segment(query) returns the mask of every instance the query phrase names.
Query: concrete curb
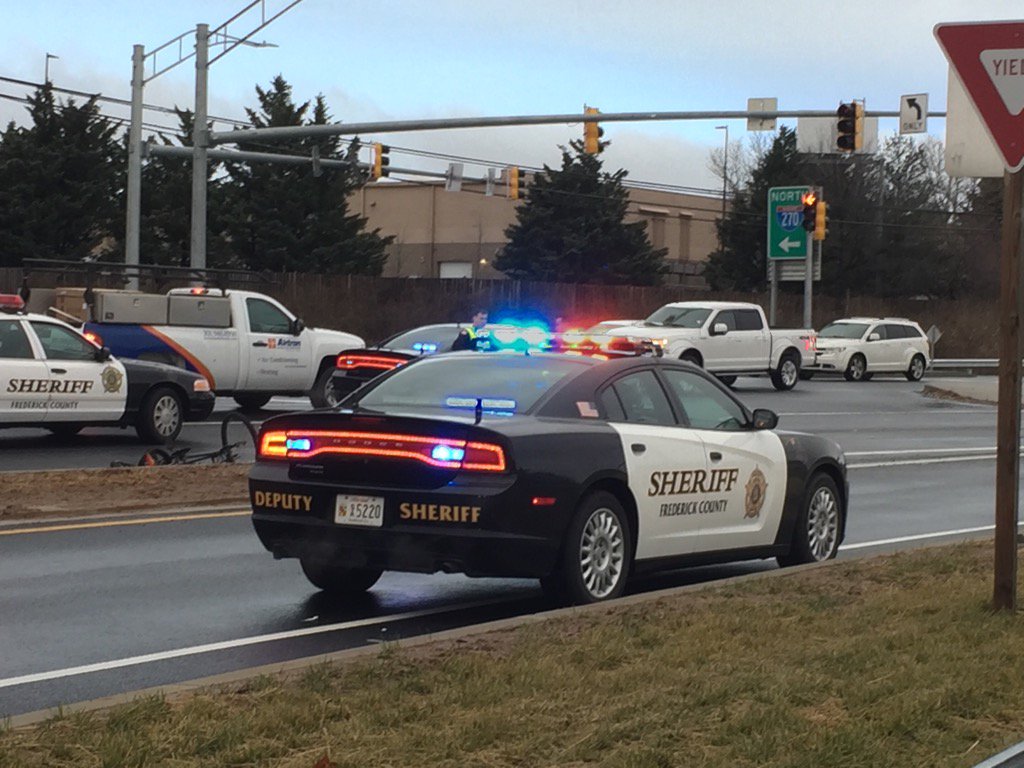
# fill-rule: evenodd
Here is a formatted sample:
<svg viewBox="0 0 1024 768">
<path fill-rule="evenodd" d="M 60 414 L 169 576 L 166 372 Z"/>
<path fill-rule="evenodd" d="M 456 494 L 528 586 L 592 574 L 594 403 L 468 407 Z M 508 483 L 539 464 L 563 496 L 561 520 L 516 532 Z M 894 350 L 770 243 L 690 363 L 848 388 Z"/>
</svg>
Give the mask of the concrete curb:
<svg viewBox="0 0 1024 768">
<path fill-rule="evenodd" d="M 378 644 L 321 655 L 243 669 L 172 684 L 148 688 L 12 716 L 6 721 L 9 728 L 24 728 L 34 726 L 60 714 L 97 712 L 149 696 L 161 695 L 174 702 L 201 690 L 241 683 L 265 675 L 279 675 L 287 679 L 315 665 L 323 663 L 344 663 L 380 654 L 386 648 L 414 648 L 543 623 L 567 617 L 599 615 L 624 607 L 633 606 L 730 585 L 765 579 L 790 577 L 812 570 L 835 567 L 850 562 L 845 560 L 831 560 L 826 562 L 740 575 L 719 580 L 677 587 L 620 598 L 612 602 L 562 608 L 433 633 L 384 644 Z"/>
<path fill-rule="evenodd" d="M 210 504 L 149 507 L 132 506 L 128 509 L 122 510 L 115 508 L 107 512 L 88 513 L 83 515 L 64 516 L 37 515 L 20 517 L 0 518 L 0 531 L 15 529 L 23 529 L 27 530 L 54 525 L 68 525 L 105 522 L 114 524 L 118 521 L 161 517 L 186 516 L 201 514 L 212 514 L 241 511 L 252 512 L 247 499 L 240 499 L 236 501 Z"/>
</svg>

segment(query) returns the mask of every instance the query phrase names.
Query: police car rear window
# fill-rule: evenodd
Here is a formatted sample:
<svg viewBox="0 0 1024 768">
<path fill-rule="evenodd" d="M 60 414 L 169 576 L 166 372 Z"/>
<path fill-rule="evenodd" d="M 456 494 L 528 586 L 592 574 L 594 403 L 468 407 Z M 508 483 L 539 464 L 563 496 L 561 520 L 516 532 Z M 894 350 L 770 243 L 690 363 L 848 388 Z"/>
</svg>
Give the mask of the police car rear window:
<svg viewBox="0 0 1024 768">
<path fill-rule="evenodd" d="M 569 358 L 536 357 L 497 353 L 457 357 L 447 356 L 423 360 L 400 370 L 374 388 L 358 401 L 360 406 L 372 409 L 382 409 L 399 407 L 434 408 L 457 411 L 473 411 L 479 398 L 484 410 L 506 413 L 529 411 L 545 393 L 567 376 L 581 371 L 588 367 L 587 363 Z"/>
<path fill-rule="evenodd" d="M 428 352 L 449 351 L 460 330 L 457 326 L 441 326 L 426 326 L 401 333 L 381 342 L 380 346 L 385 348 Z"/>
</svg>

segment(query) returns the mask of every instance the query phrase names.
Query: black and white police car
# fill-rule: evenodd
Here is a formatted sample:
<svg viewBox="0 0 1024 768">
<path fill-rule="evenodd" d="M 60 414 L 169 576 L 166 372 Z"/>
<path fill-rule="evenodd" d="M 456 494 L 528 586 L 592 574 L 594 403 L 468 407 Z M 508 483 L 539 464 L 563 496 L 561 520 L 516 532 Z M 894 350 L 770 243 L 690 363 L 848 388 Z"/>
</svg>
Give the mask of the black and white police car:
<svg viewBox="0 0 1024 768">
<path fill-rule="evenodd" d="M 571 602 L 592 602 L 620 596 L 630 574 L 691 564 L 774 557 L 784 566 L 833 558 L 844 535 L 848 495 L 845 458 L 838 445 L 824 437 L 773 431 L 778 417 L 769 410 L 749 411 L 711 376 L 686 362 L 648 357 L 601 360 L 586 356 L 458 353 L 418 359 L 379 378 L 334 409 L 284 415 L 265 421 L 260 434 L 258 457 L 249 477 L 254 528 L 265 547 L 278 558 L 296 558 L 315 587 L 342 595 L 370 589 L 384 571 L 463 572 L 472 576 L 539 577 L 547 590 Z"/>
<path fill-rule="evenodd" d="M 22 312 L 24 301 L 17 295 L 0 295 L 0 392 L 0 428 L 40 427 L 67 438 L 87 426 L 134 426 L 143 442 L 166 443 L 176 439 L 186 419 L 205 419 L 213 409 L 215 398 L 205 377 L 170 365 L 132 360 L 119 360 L 69 325 L 45 315 Z"/>
</svg>

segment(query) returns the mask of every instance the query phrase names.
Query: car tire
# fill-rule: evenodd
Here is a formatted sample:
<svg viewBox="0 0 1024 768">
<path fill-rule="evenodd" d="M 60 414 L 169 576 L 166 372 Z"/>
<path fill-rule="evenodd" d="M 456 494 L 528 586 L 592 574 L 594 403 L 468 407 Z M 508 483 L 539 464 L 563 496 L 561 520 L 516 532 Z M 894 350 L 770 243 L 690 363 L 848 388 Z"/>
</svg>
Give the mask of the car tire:
<svg viewBox="0 0 1024 768">
<path fill-rule="evenodd" d="M 783 391 L 792 390 L 796 385 L 800 377 L 800 363 L 798 358 L 790 352 L 783 355 L 775 369 L 770 372 L 770 378 L 772 383 L 776 390 Z"/>
<path fill-rule="evenodd" d="M 243 411 L 254 411 L 260 409 L 270 401 L 272 395 L 268 394 L 240 394 L 233 397 L 235 401 Z"/>
<path fill-rule="evenodd" d="M 383 569 L 361 568 L 355 568 L 336 564 L 302 558 L 300 562 L 303 573 L 312 585 L 333 596 L 354 596 L 362 594 L 369 590 L 379 580 L 383 573 Z"/>
<path fill-rule="evenodd" d="M 698 367 L 703 367 L 702 361 L 698 353 L 691 350 L 683 353 L 680 357 L 681 361 L 690 363 Z"/>
<path fill-rule="evenodd" d="M 334 369 L 330 367 L 325 367 L 318 375 L 313 387 L 309 393 L 309 397 L 312 404 L 315 408 L 326 408 L 333 407 L 337 404 L 338 399 L 334 394 L 332 378 L 334 373 Z"/>
<path fill-rule="evenodd" d="M 874 373 L 870 372 L 866 372 L 862 375 L 861 380 L 863 382 L 868 382 L 873 379 Z"/>
<path fill-rule="evenodd" d="M 178 437 L 183 427 L 185 412 L 184 404 L 180 396 L 169 387 L 157 387 L 148 393 L 143 400 L 137 419 L 136 430 L 142 440 L 149 443 L 164 444 L 172 442 Z"/>
<path fill-rule="evenodd" d="M 915 354 L 911 360 L 908 368 L 905 374 L 906 380 L 913 382 L 919 381 L 923 378 L 927 364 L 925 358 L 920 354 Z"/>
<path fill-rule="evenodd" d="M 62 425 L 60 426 L 50 426 L 45 428 L 58 440 L 68 440 L 78 435 L 83 428 L 82 426 L 74 425 Z"/>
<path fill-rule="evenodd" d="M 585 604 L 609 600 L 620 596 L 625 589 L 632 557 L 632 541 L 628 520 L 622 505 L 614 495 L 605 490 L 588 494 L 580 503 L 568 528 L 556 571 L 541 580 L 542 586 L 549 595 L 559 601 L 571 604 Z"/>
<path fill-rule="evenodd" d="M 806 490 L 788 554 L 777 556 L 778 565 L 785 567 L 822 561 L 834 558 L 838 550 L 844 515 L 842 500 L 835 482 L 830 476 L 821 471 L 812 476 Z"/>
<path fill-rule="evenodd" d="M 800 380 L 807 381 L 813 379 L 814 375 L 814 371 L 801 370 L 799 374 Z"/>
<path fill-rule="evenodd" d="M 857 353 L 852 356 L 844 373 L 844 378 L 848 381 L 854 382 L 863 380 L 867 370 L 867 366 L 866 359 L 863 354 Z"/>
<path fill-rule="evenodd" d="M 726 386 L 731 388 L 735 383 L 738 377 L 735 375 L 718 375 L 717 378 Z"/>
</svg>

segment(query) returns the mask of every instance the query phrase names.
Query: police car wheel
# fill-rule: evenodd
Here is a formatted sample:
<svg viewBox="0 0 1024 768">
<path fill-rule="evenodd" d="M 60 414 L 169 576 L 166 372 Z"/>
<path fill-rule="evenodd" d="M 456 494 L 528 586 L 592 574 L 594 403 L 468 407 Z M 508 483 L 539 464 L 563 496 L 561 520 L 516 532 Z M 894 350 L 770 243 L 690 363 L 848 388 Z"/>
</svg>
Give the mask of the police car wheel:
<svg viewBox="0 0 1024 768">
<path fill-rule="evenodd" d="M 268 403 L 272 395 L 252 394 L 245 394 L 243 395 L 235 395 L 233 398 L 238 405 L 244 410 L 258 410 Z"/>
<path fill-rule="evenodd" d="M 56 439 L 69 439 L 79 434 L 83 427 L 76 425 L 62 425 L 60 426 L 51 426 L 46 428 Z"/>
<path fill-rule="evenodd" d="M 781 391 L 787 391 L 793 389 L 799 380 L 800 368 L 798 359 L 792 354 L 784 354 L 777 367 L 770 372 L 770 379 L 775 389 Z"/>
<path fill-rule="evenodd" d="M 912 358 L 908 369 L 905 373 L 906 380 L 914 382 L 919 381 L 923 378 L 926 365 L 925 359 L 922 355 L 918 354 Z"/>
<path fill-rule="evenodd" d="M 141 439 L 148 442 L 159 443 L 169 443 L 176 439 L 180 433 L 183 425 L 184 409 L 180 398 L 171 388 L 159 387 L 148 393 L 143 401 L 138 418 L 136 429 Z"/>
<path fill-rule="evenodd" d="M 321 371 L 317 378 L 315 383 L 309 394 L 310 400 L 312 404 L 315 408 L 321 408 L 332 407 L 337 404 L 339 398 L 335 396 L 332 379 L 333 377 L 334 369 L 328 367 Z"/>
<path fill-rule="evenodd" d="M 306 578 L 316 587 L 330 594 L 340 596 L 349 596 L 361 594 L 370 589 L 379 579 L 384 571 L 379 569 L 354 568 L 321 561 L 306 559 L 301 559 L 300 564 Z"/>
<path fill-rule="evenodd" d="M 622 505 L 612 493 L 600 491 L 589 495 L 581 502 L 567 532 L 558 569 L 551 575 L 542 580 L 542 585 L 548 593 L 557 599 L 574 604 L 584 604 L 613 599 L 620 596 L 625 589 L 632 552 L 630 529 Z"/>
<path fill-rule="evenodd" d="M 863 381 L 867 370 L 866 358 L 863 355 L 858 353 L 852 356 L 844 373 L 844 378 L 848 381 Z"/>
<path fill-rule="evenodd" d="M 836 557 L 843 517 L 842 501 L 834 480 L 826 474 L 818 473 L 811 478 L 806 491 L 800 515 L 796 525 L 789 553 L 778 557 L 779 564 L 784 567 L 827 560 Z"/>
</svg>

